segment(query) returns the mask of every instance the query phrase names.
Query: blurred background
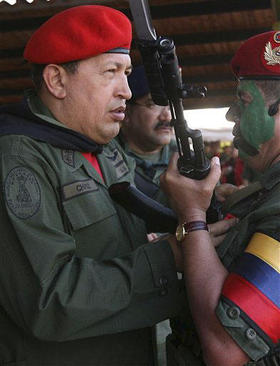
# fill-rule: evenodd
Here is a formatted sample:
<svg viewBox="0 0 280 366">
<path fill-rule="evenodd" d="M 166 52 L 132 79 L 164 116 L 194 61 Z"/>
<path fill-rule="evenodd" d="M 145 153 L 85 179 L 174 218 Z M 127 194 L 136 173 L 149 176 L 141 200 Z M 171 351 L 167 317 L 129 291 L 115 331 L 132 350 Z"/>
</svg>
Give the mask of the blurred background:
<svg viewBox="0 0 280 366">
<path fill-rule="evenodd" d="M 201 129 L 209 156 L 217 154 L 226 158 L 231 150 L 234 155 L 234 150 L 231 146 L 232 137 L 231 133 L 232 123 L 225 121 L 225 114 L 229 106 L 234 101 L 236 82 L 231 72 L 230 61 L 242 41 L 256 34 L 274 29 L 279 29 L 280 0 L 148 0 L 150 7 L 154 26 L 158 35 L 165 35 L 174 39 L 184 82 L 196 85 L 205 85 L 208 90 L 207 97 L 200 99 L 192 98 L 184 100 L 185 116 L 190 127 Z M 23 90 L 32 86 L 29 76 L 29 67 L 22 57 L 24 45 L 33 32 L 37 28 L 52 15 L 64 9 L 74 6 L 85 4 L 99 4 L 111 6 L 122 11 L 132 20 L 128 1 L 122 0 L 0 0 L 0 105 L 17 102 L 21 99 Z M 141 64 L 141 58 L 134 39 L 131 54 L 133 64 Z"/>
</svg>

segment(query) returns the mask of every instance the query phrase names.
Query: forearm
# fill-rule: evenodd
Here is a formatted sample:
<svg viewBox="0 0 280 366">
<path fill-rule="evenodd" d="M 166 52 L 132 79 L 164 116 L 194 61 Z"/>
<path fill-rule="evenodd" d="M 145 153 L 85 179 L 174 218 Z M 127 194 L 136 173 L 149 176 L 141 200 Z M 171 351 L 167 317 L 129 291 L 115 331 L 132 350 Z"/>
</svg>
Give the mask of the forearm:
<svg viewBox="0 0 280 366">
<path fill-rule="evenodd" d="M 212 244 L 210 236 L 207 231 L 195 231 L 189 233 L 182 244 L 184 263 L 184 269 L 186 286 L 189 296 L 188 296 L 193 318 L 198 332 L 205 359 L 208 365 L 221 366 L 227 364 L 228 366 L 232 365 L 236 366 L 243 365 L 248 359 L 244 353 L 235 343 L 222 326 L 215 313 L 216 306 L 217 306 L 224 282 L 228 274 L 228 272 L 219 259 Z"/>
<path fill-rule="evenodd" d="M 189 232 L 181 244 L 183 256 L 185 279 L 191 311 L 200 339 L 204 357 L 208 366 L 241 366 L 248 361 L 248 357 L 226 332 L 216 316 L 215 311 L 219 301 L 224 282 L 228 273 L 217 255 L 212 241 L 208 231 L 200 230 Z M 161 179 L 162 186 L 169 195 L 180 223 L 188 223 L 192 221 L 206 221 L 206 212 L 209 206 L 213 191 L 220 177 L 220 167 L 218 158 L 214 157 L 211 161 L 211 171 L 205 179 L 196 181 L 186 178 L 178 173 L 176 155 L 170 162 L 168 169 Z"/>
</svg>

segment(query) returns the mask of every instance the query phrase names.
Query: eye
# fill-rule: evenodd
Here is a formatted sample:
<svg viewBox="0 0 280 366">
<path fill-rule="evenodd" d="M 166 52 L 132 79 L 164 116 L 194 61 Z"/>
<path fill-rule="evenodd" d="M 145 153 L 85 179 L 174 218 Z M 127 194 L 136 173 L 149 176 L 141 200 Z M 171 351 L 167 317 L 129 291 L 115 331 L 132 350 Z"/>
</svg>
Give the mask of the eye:
<svg viewBox="0 0 280 366">
<path fill-rule="evenodd" d="M 242 105 L 246 107 L 251 103 L 251 100 L 250 100 L 246 98 L 242 98 L 241 101 Z"/>
<path fill-rule="evenodd" d="M 108 68 L 108 69 L 104 71 L 107 73 L 115 73 L 117 69 L 115 68 Z"/>
</svg>

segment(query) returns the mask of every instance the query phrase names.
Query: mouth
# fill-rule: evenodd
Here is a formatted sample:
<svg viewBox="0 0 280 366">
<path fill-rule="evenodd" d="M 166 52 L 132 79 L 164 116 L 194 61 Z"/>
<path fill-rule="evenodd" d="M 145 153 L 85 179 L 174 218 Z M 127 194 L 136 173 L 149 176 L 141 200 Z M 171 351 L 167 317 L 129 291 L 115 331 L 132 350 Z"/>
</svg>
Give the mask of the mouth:
<svg viewBox="0 0 280 366">
<path fill-rule="evenodd" d="M 110 111 L 110 113 L 114 121 L 118 122 L 122 121 L 125 117 L 125 106 L 120 106 Z"/>
<path fill-rule="evenodd" d="M 233 136 L 237 137 L 241 136 L 240 123 L 235 123 L 235 124 L 232 131 Z"/>
</svg>

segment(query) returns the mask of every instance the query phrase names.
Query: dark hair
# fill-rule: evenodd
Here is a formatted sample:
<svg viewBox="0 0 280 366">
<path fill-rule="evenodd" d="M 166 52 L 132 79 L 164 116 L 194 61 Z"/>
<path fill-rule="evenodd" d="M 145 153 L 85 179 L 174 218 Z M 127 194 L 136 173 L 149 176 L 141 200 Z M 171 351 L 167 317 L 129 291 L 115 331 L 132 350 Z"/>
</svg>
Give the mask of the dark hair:
<svg viewBox="0 0 280 366">
<path fill-rule="evenodd" d="M 257 79 L 256 84 L 262 91 L 264 95 L 264 99 L 265 101 L 268 105 L 272 103 L 273 103 L 280 98 L 280 80 L 258 80 Z"/>
<path fill-rule="evenodd" d="M 47 64 L 32 64 L 31 67 L 31 78 L 34 84 L 36 90 L 38 91 L 41 89 L 43 82 L 43 71 Z M 79 61 L 72 61 L 62 64 L 58 64 L 61 66 L 69 73 L 72 74 L 76 73 L 77 69 L 78 69 Z"/>
</svg>

